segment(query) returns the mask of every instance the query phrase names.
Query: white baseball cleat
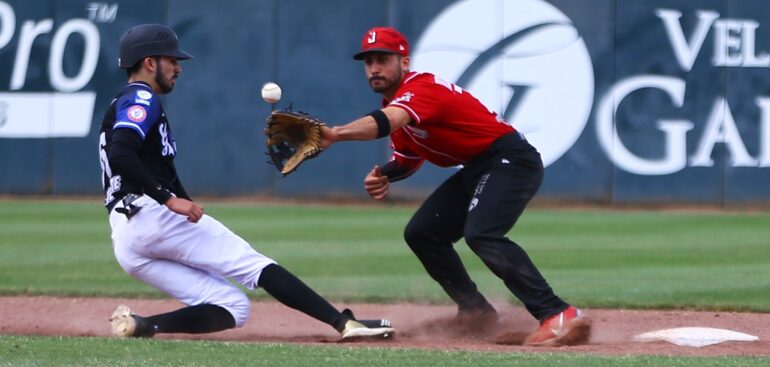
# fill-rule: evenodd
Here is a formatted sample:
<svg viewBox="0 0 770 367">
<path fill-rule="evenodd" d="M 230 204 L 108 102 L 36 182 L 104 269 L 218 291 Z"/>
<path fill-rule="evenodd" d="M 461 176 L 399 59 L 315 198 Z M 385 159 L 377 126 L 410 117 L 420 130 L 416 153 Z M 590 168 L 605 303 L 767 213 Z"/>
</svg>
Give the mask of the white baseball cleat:
<svg viewBox="0 0 770 367">
<path fill-rule="evenodd" d="M 357 320 L 349 309 L 345 309 L 342 313 L 349 318 L 341 332 L 342 336 L 342 341 L 371 340 L 376 340 L 391 339 L 395 334 L 395 330 L 392 326 L 390 320 L 384 319 Z"/>
<path fill-rule="evenodd" d="M 366 339 L 389 339 L 393 337 L 395 333 L 395 329 L 389 326 L 371 327 L 367 326 L 356 320 L 348 320 L 342 332 L 342 340 L 347 341 Z M 389 321 L 387 320 L 377 320 L 380 321 Z"/>
</svg>

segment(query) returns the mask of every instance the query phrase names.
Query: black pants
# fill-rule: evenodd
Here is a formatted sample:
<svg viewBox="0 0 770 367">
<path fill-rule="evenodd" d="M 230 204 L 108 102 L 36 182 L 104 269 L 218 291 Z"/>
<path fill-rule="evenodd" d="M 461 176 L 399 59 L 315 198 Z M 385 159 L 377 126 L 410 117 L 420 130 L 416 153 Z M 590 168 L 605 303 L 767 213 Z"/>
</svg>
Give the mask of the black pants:
<svg viewBox="0 0 770 367">
<path fill-rule="evenodd" d="M 569 306 L 555 294 L 522 248 L 505 236 L 509 232 L 541 185 L 543 177 L 543 166 L 539 153 L 520 134 L 509 134 L 498 139 L 491 148 L 444 182 L 429 197 L 412 217 L 405 230 L 405 238 L 407 243 L 420 260 L 431 277 L 438 282 L 447 293 L 458 305 L 460 311 L 471 311 L 485 307 L 488 303 L 469 276 L 453 246 L 463 236 L 471 249 L 526 307 L 535 318 L 542 320 L 565 309 Z"/>
</svg>

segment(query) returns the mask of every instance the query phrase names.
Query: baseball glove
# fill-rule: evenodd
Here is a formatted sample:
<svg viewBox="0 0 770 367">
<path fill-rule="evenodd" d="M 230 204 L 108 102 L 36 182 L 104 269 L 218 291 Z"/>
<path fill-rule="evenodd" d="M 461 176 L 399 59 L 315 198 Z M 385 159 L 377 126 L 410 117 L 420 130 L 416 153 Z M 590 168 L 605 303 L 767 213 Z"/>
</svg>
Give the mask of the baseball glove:
<svg viewBox="0 0 770 367">
<path fill-rule="evenodd" d="M 322 151 L 320 147 L 321 137 L 321 126 L 326 124 L 305 113 L 282 110 L 272 112 L 267 118 L 264 132 L 267 137 L 267 154 L 270 158 L 272 163 L 283 176 L 290 174 L 304 161 L 315 157 Z"/>
</svg>

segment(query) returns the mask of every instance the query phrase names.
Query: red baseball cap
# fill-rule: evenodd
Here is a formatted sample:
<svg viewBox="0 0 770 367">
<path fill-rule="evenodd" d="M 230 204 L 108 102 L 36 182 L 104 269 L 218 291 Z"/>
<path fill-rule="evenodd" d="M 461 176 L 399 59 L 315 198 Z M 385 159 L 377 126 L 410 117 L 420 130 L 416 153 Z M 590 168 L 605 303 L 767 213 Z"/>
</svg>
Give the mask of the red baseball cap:
<svg viewBox="0 0 770 367">
<path fill-rule="evenodd" d="M 362 51 L 354 55 L 354 59 L 358 60 L 362 60 L 364 55 L 369 52 L 382 52 L 395 53 L 404 56 L 409 56 L 409 47 L 407 39 L 403 35 L 393 28 L 389 27 L 374 27 L 365 33 L 361 42 L 361 47 Z"/>
</svg>

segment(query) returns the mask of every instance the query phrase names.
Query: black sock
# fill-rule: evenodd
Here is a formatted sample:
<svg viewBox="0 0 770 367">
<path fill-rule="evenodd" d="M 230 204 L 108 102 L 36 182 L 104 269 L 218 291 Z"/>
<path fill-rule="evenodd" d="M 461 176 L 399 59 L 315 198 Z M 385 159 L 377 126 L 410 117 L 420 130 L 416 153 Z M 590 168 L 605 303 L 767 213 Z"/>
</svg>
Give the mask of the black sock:
<svg viewBox="0 0 770 367">
<path fill-rule="evenodd" d="M 276 264 L 271 264 L 263 269 L 257 285 L 261 287 L 269 294 L 284 305 L 300 311 L 316 319 L 332 326 L 340 332 L 348 318 L 343 315 L 327 301 L 310 288 L 299 279 L 287 270 Z"/>
<path fill-rule="evenodd" d="M 206 333 L 219 331 L 229 329 L 235 327 L 235 321 L 230 312 L 219 306 L 208 304 L 199 305 L 186 307 L 172 312 L 146 317 L 145 320 L 150 324 L 155 326 L 157 332 L 164 333 Z"/>
</svg>

